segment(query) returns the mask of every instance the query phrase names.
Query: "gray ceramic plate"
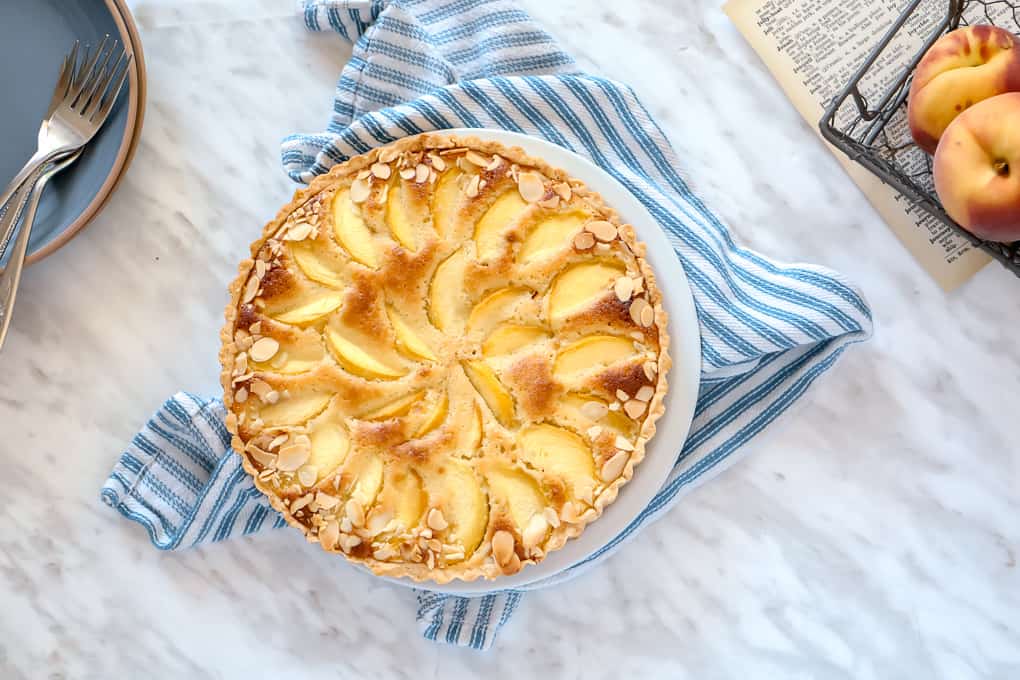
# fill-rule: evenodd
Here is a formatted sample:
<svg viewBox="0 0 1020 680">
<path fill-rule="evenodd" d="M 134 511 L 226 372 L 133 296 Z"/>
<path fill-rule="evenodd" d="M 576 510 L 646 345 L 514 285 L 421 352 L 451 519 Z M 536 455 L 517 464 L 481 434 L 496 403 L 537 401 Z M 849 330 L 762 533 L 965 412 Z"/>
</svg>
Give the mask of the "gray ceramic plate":
<svg viewBox="0 0 1020 680">
<path fill-rule="evenodd" d="M 50 99 L 61 61 L 75 40 L 94 46 L 107 34 L 121 41 L 136 56 L 129 82 L 109 120 L 75 165 L 50 183 L 40 206 L 29 244 L 29 261 L 38 260 L 64 243 L 98 211 L 117 182 L 133 151 L 141 118 L 142 58 L 130 15 L 118 0 L 0 0 L 0 87 L 4 104 L 0 108 L 0 184 L 5 184 L 14 176 L 35 150 L 37 131 Z"/>
</svg>

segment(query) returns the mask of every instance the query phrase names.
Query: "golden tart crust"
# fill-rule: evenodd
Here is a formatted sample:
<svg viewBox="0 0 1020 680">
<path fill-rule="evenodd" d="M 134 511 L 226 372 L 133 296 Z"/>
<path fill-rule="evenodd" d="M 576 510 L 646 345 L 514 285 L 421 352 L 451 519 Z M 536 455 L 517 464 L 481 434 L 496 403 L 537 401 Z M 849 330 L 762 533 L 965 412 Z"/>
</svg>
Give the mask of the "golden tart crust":
<svg viewBox="0 0 1020 680">
<path fill-rule="evenodd" d="M 264 229 L 231 285 L 220 354 L 228 430 L 245 469 L 285 519 L 309 538 L 378 574 L 441 583 L 510 574 L 540 560 L 595 521 L 631 477 L 663 411 L 669 366 L 667 320 L 653 273 L 632 228 L 583 183 L 516 148 L 474 138 L 426 132 L 338 164 L 298 193 Z"/>
</svg>

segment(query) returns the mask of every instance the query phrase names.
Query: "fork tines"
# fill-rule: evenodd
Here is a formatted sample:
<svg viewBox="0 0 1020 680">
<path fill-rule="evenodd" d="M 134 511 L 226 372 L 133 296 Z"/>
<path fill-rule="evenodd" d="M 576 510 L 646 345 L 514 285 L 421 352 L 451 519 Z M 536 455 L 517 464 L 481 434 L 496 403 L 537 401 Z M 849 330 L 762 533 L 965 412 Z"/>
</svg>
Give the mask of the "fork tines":
<svg viewBox="0 0 1020 680">
<path fill-rule="evenodd" d="M 111 42 L 107 34 L 92 55 L 88 46 L 84 48 L 80 65 L 78 61 L 79 45 L 77 41 L 64 61 L 54 98 L 58 97 L 57 92 L 63 91 L 63 100 L 78 114 L 91 120 L 104 118 L 112 106 L 127 76 L 132 56 L 119 46 L 119 41 L 115 39 Z"/>
</svg>

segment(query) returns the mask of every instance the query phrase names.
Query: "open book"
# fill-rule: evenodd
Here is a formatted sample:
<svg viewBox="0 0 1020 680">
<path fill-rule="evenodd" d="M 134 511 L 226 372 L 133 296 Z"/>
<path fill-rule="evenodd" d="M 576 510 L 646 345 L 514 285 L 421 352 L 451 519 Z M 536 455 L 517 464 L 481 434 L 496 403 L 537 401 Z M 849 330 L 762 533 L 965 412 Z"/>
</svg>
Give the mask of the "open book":
<svg viewBox="0 0 1020 680">
<path fill-rule="evenodd" d="M 907 0 L 730 0 L 724 10 L 762 59 L 799 112 L 815 129 L 827 106 L 844 87 L 905 7 Z M 947 292 L 962 284 L 990 261 L 989 256 L 943 224 L 915 206 L 864 168 L 851 161 L 840 150 L 832 149 L 847 171 L 907 249 Z M 926 40 L 928 31 L 906 31 L 906 43 L 916 40 L 914 44 L 898 43 L 899 55 L 891 53 L 873 68 L 888 68 L 888 78 L 892 80 Z M 936 26 L 947 12 L 947 2 L 934 0 L 920 5 L 918 13 L 925 14 L 916 25 Z"/>
</svg>

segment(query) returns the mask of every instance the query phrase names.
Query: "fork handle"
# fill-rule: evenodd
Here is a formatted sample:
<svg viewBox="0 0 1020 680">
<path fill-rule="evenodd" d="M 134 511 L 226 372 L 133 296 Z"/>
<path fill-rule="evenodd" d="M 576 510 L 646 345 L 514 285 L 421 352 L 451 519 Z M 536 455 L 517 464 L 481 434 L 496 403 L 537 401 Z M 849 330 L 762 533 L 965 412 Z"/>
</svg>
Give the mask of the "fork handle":
<svg viewBox="0 0 1020 680">
<path fill-rule="evenodd" d="M 59 156 L 63 155 L 77 148 L 72 146 L 61 146 L 50 149 L 38 149 L 13 179 L 0 194 L 0 207 L 6 204 L 26 181 L 47 164 Z"/>
<path fill-rule="evenodd" d="M 54 174 L 53 170 L 40 172 L 21 188 L 21 195 L 29 197 L 23 223 L 9 261 L 6 268 L 0 270 L 0 349 L 2 349 L 11 321 L 15 300 L 28 248 L 29 237 L 41 196 L 48 180 Z"/>
</svg>

